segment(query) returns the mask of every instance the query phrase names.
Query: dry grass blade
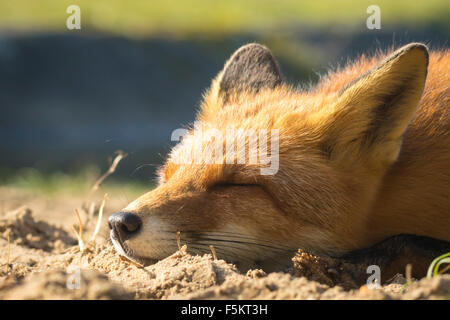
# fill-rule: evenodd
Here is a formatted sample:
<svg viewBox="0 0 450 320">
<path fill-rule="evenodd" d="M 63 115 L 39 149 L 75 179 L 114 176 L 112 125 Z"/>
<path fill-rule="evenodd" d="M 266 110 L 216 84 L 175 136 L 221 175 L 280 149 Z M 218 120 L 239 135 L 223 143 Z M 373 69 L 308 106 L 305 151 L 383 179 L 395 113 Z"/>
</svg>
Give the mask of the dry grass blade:
<svg viewBox="0 0 450 320">
<path fill-rule="evenodd" d="M 412 266 L 411 264 L 407 264 L 406 267 L 405 274 L 407 283 L 410 284 L 412 283 Z"/>
<path fill-rule="evenodd" d="M 6 272 L 7 274 L 9 270 L 10 260 L 10 254 L 11 250 L 10 245 L 10 230 L 8 233 L 8 252 L 7 259 L 6 268 Z"/>
<path fill-rule="evenodd" d="M 78 209 L 75 209 L 76 214 L 79 222 L 79 231 L 76 230 L 75 226 L 73 227 L 78 239 L 79 247 L 81 252 L 84 252 L 85 247 L 84 243 L 83 228 L 82 222 Z"/>
<path fill-rule="evenodd" d="M 177 242 L 178 250 L 181 250 L 181 233 L 179 230 L 177 233 Z"/>
<path fill-rule="evenodd" d="M 106 173 L 101 176 L 95 183 L 91 189 L 91 194 L 95 192 L 99 187 L 104 180 L 110 175 L 115 172 L 116 169 L 120 161 L 127 156 L 127 154 L 122 152 L 123 151 L 118 151 L 117 154 L 117 156 L 115 157 Z"/>
<path fill-rule="evenodd" d="M 96 227 L 92 236 L 90 242 L 94 242 L 97 235 L 99 231 L 100 230 L 103 213 L 106 202 L 108 196 L 106 192 L 103 199 L 103 200 L 99 209 L 99 213 L 97 222 Z"/>
<path fill-rule="evenodd" d="M 91 205 L 89 206 L 88 213 L 88 217 L 91 218 L 94 216 L 95 206 L 95 202 L 91 202 Z"/>
<path fill-rule="evenodd" d="M 448 265 L 438 272 L 438 274 L 443 274 L 450 270 L 450 264 Z"/>
<path fill-rule="evenodd" d="M 123 261 L 129 262 L 130 263 L 140 268 L 144 268 L 144 265 L 139 263 L 139 262 L 132 260 L 129 258 L 125 256 L 121 255 L 119 255 L 120 259 Z"/>
<path fill-rule="evenodd" d="M 212 253 L 213 259 L 216 260 L 218 259 L 217 256 L 215 249 L 213 245 L 211 245 L 209 246 Z"/>
</svg>

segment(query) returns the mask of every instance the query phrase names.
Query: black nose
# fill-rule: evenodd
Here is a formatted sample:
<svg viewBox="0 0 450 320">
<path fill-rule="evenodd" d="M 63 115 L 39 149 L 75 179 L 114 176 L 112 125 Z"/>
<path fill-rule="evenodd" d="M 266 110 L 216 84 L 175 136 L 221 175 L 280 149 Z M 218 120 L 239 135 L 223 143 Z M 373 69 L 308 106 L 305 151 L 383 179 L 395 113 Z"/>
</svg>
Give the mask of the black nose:
<svg viewBox="0 0 450 320">
<path fill-rule="evenodd" d="M 122 241 L 127 239 L 132 235 L 138 232 L 142 224 L 140 217 L 133 213 L 127 212 L 119 212 L 114 214 L 109 217 L 108 222 L 110 229 L 115 231 L 118 235 Z"/>
</svg>

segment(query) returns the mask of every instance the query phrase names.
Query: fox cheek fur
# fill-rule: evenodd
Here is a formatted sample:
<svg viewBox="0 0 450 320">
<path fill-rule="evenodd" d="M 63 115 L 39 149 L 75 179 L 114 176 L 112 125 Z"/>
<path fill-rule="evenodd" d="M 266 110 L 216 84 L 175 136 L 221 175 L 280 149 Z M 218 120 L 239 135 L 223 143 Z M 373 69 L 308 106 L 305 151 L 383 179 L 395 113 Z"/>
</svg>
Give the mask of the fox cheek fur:
<svg viewBox="0 0 450 320">
<path fill-rule="evenodd" d="M 267 48 L 256 43 L 243 46 L 233 54 L 206 93 L 197 120 L 202 128 L 212 128 L 224 133 L 228 128 L 279 130 L 279 167 L 275 175 L 260 175 L 261 164 L 229 164 L 224 160 L 212 164 L 187 162 L 195 146 L 200 144 L 193 128 L 172 151 L 160 172 L 160 186 L 134 201 L 122 211 L 137 214 L 143 222 L 140 232 L 122 242 L 129 253 L 141 258 L 161 259 L 175 251 L 177 230 L 192 252 L 209 252 L 209 245 L 214 245 L 218 254 L 223 258 L 248 265 L 265 262 L 273 266 L 292 255 L 298 248 L 336 256 L 369 246 L 396 234 L 412 234 L 450 241 L 450 139 L 448 50 L 429 54 L 425 45 L 412 43 L 384 57 L 380 54 L 370 58 L 362 57 L 340 71 L 325 76 L 314 89 L 299 91 L 284 83 L 278 64 Z M 207 160 L 208 155 L 200 154 L 200 160 Z"/>
</svg>

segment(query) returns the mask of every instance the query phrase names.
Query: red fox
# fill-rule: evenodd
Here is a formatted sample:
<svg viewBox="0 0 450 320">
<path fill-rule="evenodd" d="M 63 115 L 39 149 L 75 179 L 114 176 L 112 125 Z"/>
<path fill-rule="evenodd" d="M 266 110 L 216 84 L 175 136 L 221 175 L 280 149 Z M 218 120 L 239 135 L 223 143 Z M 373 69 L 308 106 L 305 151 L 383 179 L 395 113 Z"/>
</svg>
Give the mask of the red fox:
<svg viewBox="0 0 450 320">
<path fill-rule="evenodd" d="M 166 257 L 177 250 L 177 232 L 181 232 L 181 239 L 192 253 L 208 253 L 212 244 L 219 257 L 244 266 L 258 265 L 272 269 L 289 260 L 298 248 L 317 254 L 340 257 L 371 247 L 394 236 L 403 235 L 428 238 L 438 240 L 450 249 L 450 159 L 449 49 L 430 53 L 424 44 L 411 43 L 387 55 L 379 53 L 371 57 L 362 56 L 346 67 L 322 77 L 314 88 L 299 90 L 285 83 L 278 64 L 269 50 L 260 44 L 246 44 L 232 55 L 205 94 L 194 126 L 188 130 L 160 170 L 158 187 L 135 200 L 120 212 L 110 216 L 111 239 L 119 253 L 139 261 L 156 260 Z M 228 137 L 244 140 L 244 145 L 225 150 L 225 139 L 212 154 L 207 142 L 196 133 L 200 130 L 211 130 Z M 249 131 L 261 132 L 255 153 L 267 152 L 277 164 L 249 161 L 252 156 Z M 273 129 L 278 135 L 265 145 L 260 138 Z M 271 166 L 274 174 L 262 174 L 261 170 Z M 394 242 L 403 246 L 408 236 Z"/>
</svg>

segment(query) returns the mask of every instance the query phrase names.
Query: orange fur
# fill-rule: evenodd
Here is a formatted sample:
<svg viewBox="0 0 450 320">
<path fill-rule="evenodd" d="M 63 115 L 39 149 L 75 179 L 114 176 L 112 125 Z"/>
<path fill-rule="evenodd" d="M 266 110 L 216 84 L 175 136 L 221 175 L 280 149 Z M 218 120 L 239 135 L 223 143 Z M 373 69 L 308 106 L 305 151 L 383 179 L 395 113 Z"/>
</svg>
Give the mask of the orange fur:
<svg viewBox="0 0 450 320">
<path fill-rule="evenodd" d="M 300 248 L 314 252 L 338 255 L 369 246 L 390 236 L 403 233 L 427 236 L 450 241 L 450 138 L 449 73 L 450 57 L 448 50 L 427 54 L 424 46 L 410 44 L 385 59 L 386 53 L 369 58 L 363 56 L 352 64 L 322 78 L 314 89 L 300 92 L 285 84 L 268 87 L 250 88 L 221 94 L 221 83 L 226 75 L 226 68 L 219 74 L 206 94 L 197 119 L 204 129 L 213 128 L 222 132 L 229 128 L 256 129 L 278 129 L 280 138 L 279 152 L 280 166 L 276 175 L 259 175 L 260 164 L 193 164 L 185 163 L 194 146 L 205 142 L 195 140 L 194 128 L 171 153 L 160 173 L 160 186 L 126 206 L 125 210 L 138 214 L 144 220 L 143 232 L 125 243 L 137 257 L 160 259 L 176 250 L 176 232 L 181 231 L 196 252 L 208 252 L 208 248 L 203 246 L 213 244 L 219 257 L 248 263 L 288 257 L 287 251 Z"/>
</svg>

